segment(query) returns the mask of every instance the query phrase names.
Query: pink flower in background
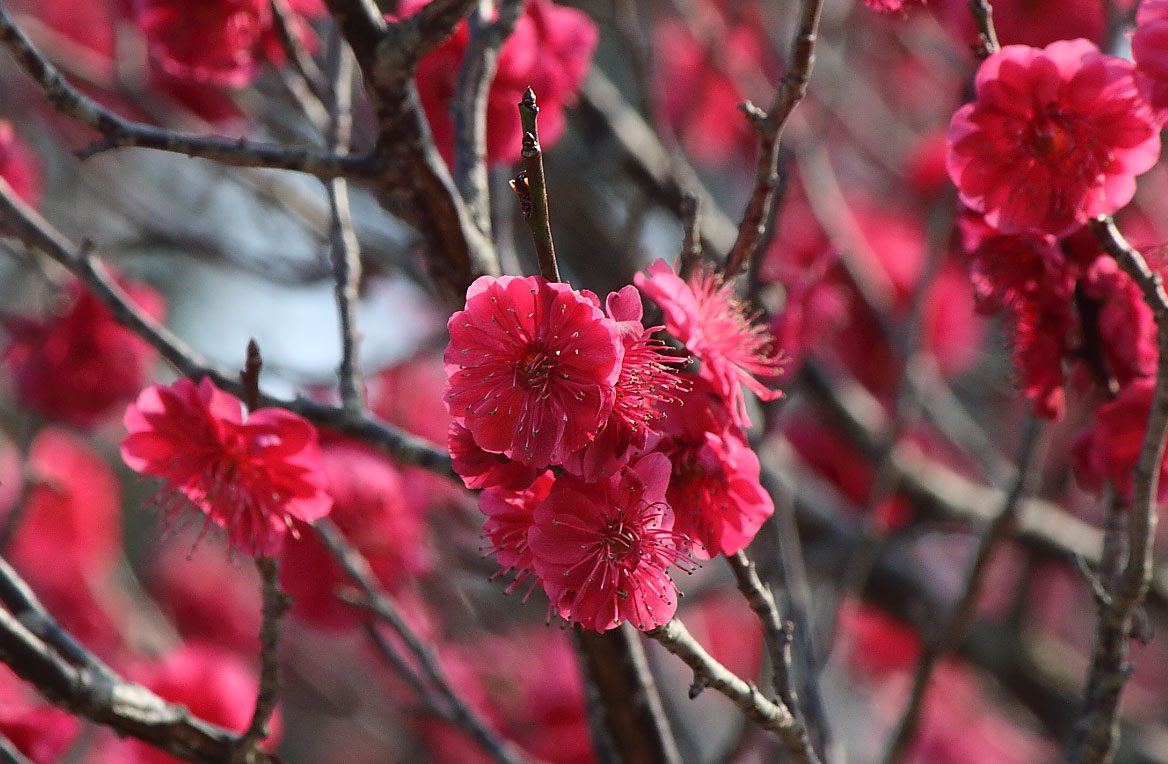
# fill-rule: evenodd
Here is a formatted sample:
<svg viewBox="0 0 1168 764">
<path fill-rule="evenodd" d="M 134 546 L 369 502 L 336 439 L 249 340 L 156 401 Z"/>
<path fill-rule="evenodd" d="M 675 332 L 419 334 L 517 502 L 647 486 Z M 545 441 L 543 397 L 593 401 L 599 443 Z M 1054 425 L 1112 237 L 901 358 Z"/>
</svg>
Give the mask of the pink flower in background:
<svg viewBox="0 0 1168 764">
<path fill-rule="evenodd" d="M 500 50 L 497 71 L 488 95 L 487 112 L 487 155 L 491 163 L 509 163 L 519 159 L 523 132 L 516 106 L 528 85 L 534 89 L 539 107 L 539 135 L 541 144 L 545 149 L 553 145 L 565 131 L 564 107 L 572 101 L 589 67 L 598 39 L 598 29 L 586 14 L 574 8 L 558 6 L 548 0 L 528 0 L 513 32 Z M 454 96 L 458 72 L 469 41 L 468 25 L 463 21 L 451 38 L 423 58 L 418 67 L 417 78 L 419 94 L 437 146 L 448 162 L 452 159 L 454 134 L 450 114 L 450 102 Z M 412 15 L 427 4 L 429 0 L 406 0 L 399 5 L 398 14 L 403 17 Z"/>
<path fill-rule="evenodd" d="M 448 325 L 451 339 L 444 356 L 449 379 L 445 395 L 448 410 L 471 434 L 480 448 L 537 467 L 561 463 L 571 452 L 585 445 L 596 433 L 612 411 L 623 350 L 616 324 L 601 313 L 596 296 L 540 277 L 483 276 L 468 288 L 466 308 L 451 315 Z"/>
<path fill-rule="evenodd" d="M 245 554 L 267 557 L 278 553 L 293 519 L 309 523 L 328 514 L 333 502 L 326 492 L 316 429 L 300 416 L 281 409 L 258 409 L 244 419 L 239 399 L 219 390 L 205 377 L 197 388 L 189 379 L 181 379 L 171 386 L 156 385 L 145 389 L 127 410 L 124 423 L 129 433 L 122 445 L 122 457 L 131 470 L 164 479 L 164 485 L 157 501 L 170 520 L 180 518 L 191 506 L 205 515 L 205 522 L 224 528 L 232 545 Z"/>
<path fill-rule="evenodd" d="M 697 268 L 686 283 L 662 260 L 658 260 L 643 273 L 636 273 L 635 284 L 664 311 L 666 329 L 701 361 L 700 376 L 710 382 L 716 391 L 730 402 L 735 421 L 741 427 L 750 427 L 741 386 L 745 386 L 763 400 L 774 400 L 782 394 L 763 385 L 755 376 L 773 377 L 781 372 L 781 364 L 769 332 L 765 326 L 754 323 L 755 316 L 748 313 L 748 307 L 736 297 L 732 286 L 704 267 Z"/>
<path fill-rule="evenodd" d="M 157 354 L 146 342 L 116 322 L 111 312 L 79 283 L 73 283 L 68 290 L 67 305 L 61 313 L 38 319 L 14 318 L 5 323 L 12 340 L 2 356 L 16 382 L 17 394 L 24 405 L 48 418 L 84 428 L 91 427 L 133 398 L 146 382 Z M 140 308 L 156 320 L 165 315 L 165 301 L 157 292 L 146 286 L 123 280 L 122 287 Z"/>
<path fill-rule="evenodd" d="M 251 83 L 264 59 L 281 61 L 283 56 L 270 3 L 264 0 L 132 0 L 133 19 L 143 31 L 152 57 L 165 72 L 177 78 L 227 87 L 242 88 Z M 319 0 L 290 0 L 288 4 L 293 13 L 293 33 L 305 41 L 316 40 L 303 16 L 318 17 L 324 10 Z"/>
<path fill-rule="evenodd" d="M 774 512 L 773 502 L 759 482 L 760 464 L 741 431 L 731 420 L 731 415 L 719 393 L 703 380 L 692 378 L 693 389 L 683 395 L 678 403 L 666 406 L 662 426 L 663 436 L 650 448 L 669 457 L 673 467 L 667 497 L 675 516 L 674 528 L 694 542 L 693 555 L 700 559 L 711 559 L 720 553 L 732 554 L 746 547 L 762 525 Z"/>
<path fill-rule="evenodd" d="M 1091 40 L 1102 39 L 1107 23 L 1105 6 L 1095 0 L 996 0 L 993 4 L 993 18 L 999 40 L 1002 45 L 1019 44 L 1041 47 L 1057 41 L 1084 38 Z M 978 35 L 967 0 L 927 0 L 925 6 L 932 11 L 940 23 L 963 47 L 975 44 Z M 1132 0 L 1123 0 L 1119 5 L 1130 4 Z"/>
<path fill-rule="evenodd" d="M 262 607 L 259 575 L 254 565 L 240 565 L 238 560 L 228 559 L 228 550 L 216 539 L 206 539 L 196 545 L 185 535 L 174 543 L 154 545 L 155 555 L 142 578 L 152 596 L 185 640 L 213 644 L 252 658 L 258 649 Z"/>
<path fill-rule="evenodd" d="M 49 427 L 39 431 L 29 450 L 27 467 L 31 481 L 21 507 L 1 507 L 3 524 L 13 520 L 11 512 L 20 511 L 15 534 L 4 554 L 59 621 L 90 648 L 104 654 L 120 645 L 120 629 L 128 604 L 114 583 L 114 574 L 122 548 L 122 500 L 119 482 L 107 463 L 93 447 L 64 429 Z"/>
<path fill-rule="evenodd" d="M 1159 157 L 1160 139 L 1136 91 L 1131 63 L 1100 53 L 1092 43 L 1083 39 L 1055 42 L 1043 49 L 1008 45 L 982 62 L 976 78 L 977 100 L 960 108 L 951 122 L 948 169 L 964 203 L 985 215 L 986 223 L 1003 233 L 1037 232 L 1060 236 L 1073 232 L 1091 217 L 1113 213 L 1131 200 L 1135 190 L 1135 176 L 1149 169 Z"/>
<path fill-rule="evenodd" d="M 62 761 L 75 742 L 81 727 L 79 720 L 66 712 L 48 705 L 5 666 L 0 671 L 0 734 L 34 764 L 57 764 Z"/>
<path fill-rule="evenodd" d="M 1141 0 L 1137 14 L 1137 27 L 1131 38 L 1132 54 L 1136 70 L 1136 80 L 1141 92 L 1158 117 L 1161 124 L 1168 119 L 1168 0 Z"/>
<path fill-rule="evenodd" d="M 1092 428 L 1080 434 L 1072 448 L 1071 462 L 1079 483 L 1088 490 L 1101 491 L 1106 483 L 1110 482 L 1121 497 L 1130 498 L 1132 489 L 1132 472 L 1141 450 L 1154 393 L 1155 381 L 1149 378 L 1139 378 L 1126 385 L 1115 399 L 1098 407 Z M 1158 501 L 1168 500 L 1168 476 L 1162 463 L 1158 485 Z"/>
<path fill-rule="evenodd" d="M 563 618 L 602 633 L 627 621 L 640 630 L 648 630 L 669 620 L 676 611 L 678 592 L 667 570 L 674 565 L 686 569 L 685 538 L 673 529 L 673 514 L 665 498 L 671 465 L 661 454 L 650 454 L 601 483 L 586 483 L 570 475 L 557 478 L 546 498 L 536 506 L 528 541 L 535 571 L 553 606 Z"/>
<path fill-rule="evenodd" d="M 909 4 L 913 0 L 863 0 L 864 4 L 869 8 L 878 12 L 889 14 L 898 13 L 902 12 L 905 5 Z"/>
</svg>

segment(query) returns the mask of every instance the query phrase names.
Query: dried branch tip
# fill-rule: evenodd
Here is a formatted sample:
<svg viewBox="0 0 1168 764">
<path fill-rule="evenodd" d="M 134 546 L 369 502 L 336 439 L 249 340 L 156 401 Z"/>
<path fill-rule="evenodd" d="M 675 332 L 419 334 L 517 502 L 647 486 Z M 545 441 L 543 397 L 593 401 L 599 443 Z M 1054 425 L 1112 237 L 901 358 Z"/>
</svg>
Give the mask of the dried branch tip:
<svg viewBox="0 0 1168 764">
<path fill-rule="evenodd" d="M 244 368 L 240 373 L 240 378 L 243 389 L 243 399 L 249 413 L 254 411 L 260 407 L 259 378 L 263 363 L 257 342 L 253 338 L 249 340 Z"/>
</svg>

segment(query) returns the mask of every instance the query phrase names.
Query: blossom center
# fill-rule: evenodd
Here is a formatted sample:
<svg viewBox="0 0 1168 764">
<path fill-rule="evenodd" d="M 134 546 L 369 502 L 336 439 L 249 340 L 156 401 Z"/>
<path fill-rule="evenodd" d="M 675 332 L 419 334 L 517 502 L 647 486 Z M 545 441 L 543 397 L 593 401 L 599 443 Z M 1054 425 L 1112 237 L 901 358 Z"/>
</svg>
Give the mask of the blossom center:
<svg viewBox="0 0 1168 764">
<path fill-rule="evenodd" d="M 555 356 L 537 346 L 531 346 L 524 350 L 520 355 L 516 363 L 515 370 L 517 384 L 527 390 L 534 390 L 541 391 L 546 388 L 548 382 L 556 366 Z"/>
</svg>

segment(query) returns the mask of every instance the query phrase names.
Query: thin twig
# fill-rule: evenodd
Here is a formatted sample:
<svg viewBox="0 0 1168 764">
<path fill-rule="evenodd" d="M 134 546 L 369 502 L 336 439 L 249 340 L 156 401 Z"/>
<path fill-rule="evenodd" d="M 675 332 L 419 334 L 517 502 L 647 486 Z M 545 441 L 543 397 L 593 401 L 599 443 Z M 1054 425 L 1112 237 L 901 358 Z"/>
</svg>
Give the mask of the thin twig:
<svg viewBox="0 0 1168 764">
<path fill-rule="evenodd" d="M 1126 656 L 1138 610 L 1148 591 L 1153 572 L 1153 541 L 1157 524 L 1157 490 L 1168 428 L 1168 299 L 1160 275 L 1151 270 L 1142 254 L 1127 243 L 1109 216 L 1090 220 L 1090 226 L 1103 248 L 1139 288 L 1156 321 L 1159 357 L 1152 403 L 1138 460 L 1133 470 L 1126 563 L 1121 575 L 1109 587 L 1110 601 L 1100 608 L 1083 712 L 1064 760 L 1067 764 L 1098 764 L 1111 760 L 1117 744 L 1119 707 L 1123 689 L 1131 673 Z"/>
<path fill-rule="evenodd" d="M 454 180 L 477 227 L 486 237 L 491 235 L 489 180 L 487 166 L 487 114 L 488 94 L 496 73 L 501 48 L 513 31 L 523 11 L 524 0 L 503 0 L 498 5 L 498 16 L 493 22 L 489 18 L 489 8 L 481 7 L 468 17 L 469 38 L 457 79 L 451 110 L 454 138 Z"/>
<path fill-rule="evenodd" d="M 288 5 L 287 0 L 269 0 L 273 15 L 274 25 L 281 45 L 290 62 L 320 104 L 328 104 L 332 99 L 329 86 L 323 73 L 304 44 L 303 40 L 294 31 L 295 18 L 294 13 Z"/>
<path fill-rule="evenodd" d="M 954 651 L 966 633 L 975 614 L 976 605 L 991 560 L 1001 545 L 1016 535 L 1022 496 L 1028 493 L 1039 472 L 1034 467 L 1041 427 L 1036 419 L 1030 417 L 1024 430 L 1020 447 L 1017 476 L 1002 508 L 982 537 L 966 573 L 960 596 L 933 641 L 929 643 L 915 669 L 910 697 L 888 747 L 884 760 L 885 764 L 899 764 L 907 754 L 916 733 L 929 684 L 935 669 L 942 658 Z"/>
<path fill-rule="evenodd" d="M 500 738 L 474 710 L 467 706 L 452 688 L 431 648 L 412 630 L 396 606 L 378 582 L 365 558 L 349 544 L 336 525 L 326 518 L 313 525 L 318 537 L 347 576 L 358 586 L 366 600 L 366 606 L 381 620 L 388 624 L 398 635 L 420 669 L 425 682 L 416 688 L 424 694 L 431 687 L 450 712 L 449 721 L 475 740 L 498 764 L 539 764 L 534 759 L 520 751 L 512 744 Z"/>
<path fill-rule="evenodd" d="M 124 119 L 74 88 L 53 64 L 49 62 L 17 27 L 8 10 L 0 3 L 0 45 L 8 49 L 22 69 L 37 83 L 50 105 L 58 112 L 93 128 L 103 136 L 100 141 L 79 153 L 84 158 L 108 149 L 133 146 L 156 149 L 214 160 L 228 165 L 296 170 L 325 177 L 342 176 L 368 176 L 379 169 L 372 155 L 337 155 L 309 147 L 296 148 L 252 141 L 190 135 Z"/>
<path fill-rule="evenodd" d="M 794 108 L 805 95 L 814 61 L 814 50 L 823 0 L 803 0 L 801 14 L 787 70 L 769 109 L 765 112 L 747 102 L 744 109 L 757 128 L 759 141 L 754 188 L 738 229 L 737 237 L 726 258 L 724 272 L 728 279 L 744 269 L 756 254 L 769 226 L 777 188 L 780 182 L 778 168 L 780 143 L 784 126 Z"/>
<path fill-rule="evenodd" d="M 687 281 L 701 259 L 702 254 L 700 236 L 701 216 L 700 199 L 696 194 L 686 193 L 683 198 L 680 213 L 683 231 L 683 241 L 678 264 L 678 274 L 680 278 Z"/>
<path fill-rule="evenodd" d="M 983 58 L 998 51 L 1000 46 L 993 23 L 993 12 L 991 3 L 986 0 L 970 0 L 969 7 L 979 33 L 978 55 Z"/>
<path fill-rule="evenodd" d="M 360 332 L 357 326 L 357 312 L 362 269 L 360 246 L 354 230 L 347 181 L 342 178 L 333 178 L 325 182 L 332 215 L 330 234 L 330 256 L 335 282 L 335 293 L 340 329 L 342 357 L 337 371 L 343 409 L 352 414 L 360 414 L 365 405 L 364 388 L 359 357 Z M 334 39 L 331 81 L 327 146 L 331 151 L 347 151 L 351 140 L 352 124 L 352 93 L 354 62 L 341 39 Z"/>
<path fill-rule="evenodd" d="M 806 729 L 792 714 L 785 704 L 768 699 L 755 685 L 739 677 L 713 658 L 692 636 L 679 620 L 675 619 L 645 633 L 687 664 L 694 673 L 694 682 L 690 690 L 691 699 L 707 687 L 713 688 L 727 697 L 749 718 L 762 728 L 778 736 L 796 764 L 819 764 L 820 760 L 812 746 Z"/>
<path fill-rule="evenodd" d="M 247 729 L 240 738 L 233 752 L 231 761 L 235 764 L 246 762 L 258 744 L 270 735 L 269 723 L 277 704 L 280 683 L 279 670 L 280 631 L 283 617 L 291 605 L 289 597 L 281 590 L 279 580 L 279 564 L 277 558 L 259 557 L 255 562 L 261 577 L 262 593 L 262 619 L 260 635 L 261 651 L 261 667 L 259 685 L 252 718 Z"/>
<path fill-rule="evenodd" d="M 539 143 L 537 125 L 538 108 L 534 91 L 528 86 L 518 105 L 523 131 L 522 158 L 525 172 L 515 180 L 516 191 L 526 202 L 523 206 L 523 213 L 531 231 L 542 275 L 550 281 L 558 282 L 560 278 L 555 253 L 549 217 L 547 188 L 543 165 L 542 150 Z"/>
<path fill-rule="evenodd" d="M 208 377 L 219 387 L 238 396 L 242 396 L 242 387 L 235 373 L 206 359 L 139 308 L 91 253 L 73 244 L 13 193 L 10 186 L 0 177 L 0 231 L 46 254 L 80 279 L 113 314 L 115 319 L 151 345 L 180 373 L 193 379 Z M 352 416 L 342 408 L 328 406 L 307 398 L 284 400 L 261 394 L 259 402 L 262 406 L 284 408 L 299 414 L 319 426 L 329 428 L 375 446 L 406 462 L 448 477 L 454 477 L 449 455 L 445 450 L 368 415 Z"/>
<path fill-rule="evenodd" d="M 739 589 L 758 617 L 762 626 L 764 639 L 772 667 L 774 687 L 779 696 L 794 716 L 801 720 L 801 714 L 797 692 L 793 680 L 790 647 L 792 639 L 792 625 L 783 621 L 773 595 L 760 579 L 754 564 L 743 550 L 726 557 Z"/>
</svg>

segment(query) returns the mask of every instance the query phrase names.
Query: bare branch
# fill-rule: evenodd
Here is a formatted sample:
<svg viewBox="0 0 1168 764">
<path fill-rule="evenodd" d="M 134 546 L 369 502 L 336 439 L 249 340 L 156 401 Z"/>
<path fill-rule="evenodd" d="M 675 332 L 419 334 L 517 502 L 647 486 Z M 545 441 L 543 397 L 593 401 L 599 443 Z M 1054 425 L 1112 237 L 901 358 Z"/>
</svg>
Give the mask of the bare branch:
<svg viewBox="0 0 1168 764">
<path fill-rule="evenodd" d="M 365 404 L 359 353 L 361 335 L 357 325 L 357 311 L 362 270 L 360 246 L 353 226 L 347 182 L 339 177 L 325 182 L 333 219 L 330 230 L 330 259 L 332 263 L 341 337 L 342 358 L 337 372 L 343 408 L 351 414 L 359 415 Z M 351 140 L 352 118 L 353 59 L 342 41 L 334 39 L 329 108 L 329 125 L 326 139 L 330 151 L 347 150 Z"/>
<path fill-rule="evenodd" d="M 560 280 L 549 216 L 547 187 L 544 172 L 541 147 L 538 140 L 537 118 L 539 109 L 533 89 L 527 87 L 518 106 L 523 129 L 522 146 L 522 156 L 524 171 L 512 184 L 523 202 L 523 215 L 531 231 L 542 275 L 550 281 L 556 282 Z"/>
<path fill-rule="evenodd" d="M 738 229 L 738 235 L 726 258 L 724 273 L 729 279 L 746 267 L 765 238 L 780 180 L 778 169 L 780 143 L 784 126 L 791 113 L 806 92 L 814 60 L 814 49 L 823 0 L 803 0 L 802 10 L 787 70 L 770 107 L 766 112 L 746 110 L 759 131 L 759 146 L 754 188 Z"/>
<path fill-rule="evenodd" d="M 471 13 L 468 20 L 469 39 L 457 80 L 454 97 L 450 105 L 454 136 L 454 179 L 476 225 L 483 234 L 490 237 L 491 229 L 486 135 L 488 94 L 497 70 L 499 53 L 504 43 L 514 30 L 524 6 L 523 0 L 503 0 L 498 5 L 498 18 L 490 22 L 483 8 Z"/>
<path fill-rule="evenodd" d="M 1132 472 L 1132 488 L 1128 521 L 1127 562 L 1117 580 L 1103 582 L 1108 588 L 1109 600 L 1100 606 L 1083 713 L 1064 758 L 1067 764 L 1100 764 L 1111 760 L 1117 744 L 1119 709 L 1122 693 L 1131 672 L 1127 660 L 1128 640 L 1132 633 L 1138 608 L 1147 594 L 1153 575 L 1153 541 L 1157 524 L 1157 489 L 1168 430 L 1168 299 L 1160 275 L 1151 270 L 1142 254 L 1127 243 L 1109 216 L 1090 220 L 1090 226 L 1103 248 L 1140 289 L 1156 321 L 1159 357 L 1152 403 L 1138 460 Z"/>
<path fill-rule="evenodd" d="M 726 557 L 739 588 L 762 625 L 764 640 L 772 666 L 775 690 L 795 717 L 800 717 L 798 698 L 791 671 L 790 645 L 792 637 L 790 624 L 783 622 L 773 594 L 760 580 L 754 565 L 744 551 Z"/>
<path fill-rule="evenodd" d="M 577 626 L 572 629 L 573 640 L 588 689 L 590 714 L 594 724 L 594 737 L 601 733 L 621 764 L 680 764 L 682 759 L 661 702 L 637 632 L 627 623 L 605 633 L 597 633 Z"/>
<path fill-rule="evenodd" d="M 379 169 L 373 155 L 337 155 L 309 147 L 295 148 L 251 141 L 190 135 L 124 119 L 99 104 L 69 84 L 60 71 L 43 56 L 17 27 L 7 9 L 0 3 L 0 45 L 8 49 L 21 67 L 39 86 L 51 106 L 61 114 L 95 129 L 104 137 L 80 154 L 84 158 L 105 150 L 120 147 L 150 148 L 214 160 L 227 165 L 296 170 L 324 177 L 345 176 L 360 177 L 370 175 Z"/>
<path fill-rule="evenodd" d="M 749 718 L 762 728 L 778 736 L 796 764 L 819 764 L 820 759 L 811 745 L 806 729 L 792 714 L 785 704 L 768 699 L 755 685 L 740 678 L 712 657 L 692 636 L 679 620 L 675 619 L 644 633 L 660 643 L 689 666 L 694 674 L 694 683 L 690 690 L 691 699 L 709 686 L 726 696 Z"/>
<path fill-rule="evenodd" d="M 280 630 L 283 617 L 291 605 L 291 600 L 279 587 L 279 561 L 274 558 L 261 557 L 256 559 L 256 565 L 261 577 L 262 589 L 262 619 L 260 635 L 261 651 L 261 666 L 259 688 L 252 717 L 248 727 L 234 748 L 231 761 L 235 764 L 244 764 L 254 752 L 257 745 L 270 735 L 269 723 L 277 703 L 280 682 L 279 669 Z"/>
<path fill-rule="evenodd" d="M 301 39 L 297 36 L 293 27 L 294 15 L 286 0 L 270 0 L 276 31 L 282 47 L 290 62 L 320 104 L 327 104 L 332 100 L 329 86 L 324 75 Z"/>
<path fill-rule="evenodd" d="M 109 727 L 120 735 L 134 737 L 178 758 L 198 764 L 220 764 L 228 760 L 240 741 L 239 735 L 192 716 L 185 707 L 164 701 L 147 688 L 124 680 L 82 648 L 83 654 L 67 660 L 23 624 L 34 611 L 39 620 L 56 624 L 33 597 L 11 613 L 0 609 L 0 659 L 25 681 L 33 685 L 49 701 L 67 711 Z M 6 592 L 29 591 L 27 586 L 7 563 L 0 559 L 0 586 Z M 247 764 L 278 764 L 275 758 L 261 751 L 252 751 Z"/>
</svg>

